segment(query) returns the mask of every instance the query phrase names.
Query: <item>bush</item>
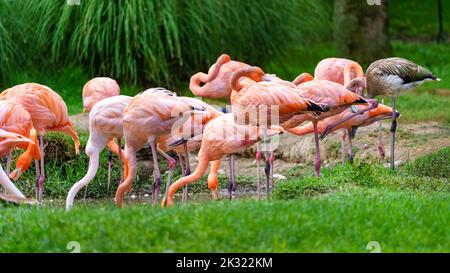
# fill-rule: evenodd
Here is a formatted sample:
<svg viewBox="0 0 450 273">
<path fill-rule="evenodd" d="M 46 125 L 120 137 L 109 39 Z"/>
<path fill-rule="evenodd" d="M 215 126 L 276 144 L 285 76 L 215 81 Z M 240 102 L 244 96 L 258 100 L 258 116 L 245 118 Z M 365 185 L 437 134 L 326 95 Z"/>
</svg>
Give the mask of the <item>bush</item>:
<svg viewBox="0 0 450 273">
<path fill-rule="evenodd" d="M 315 37 L 320 37 L 320 31 L 327 29 L 320 19 L 329 14 L 329 4 L 302 0 L 267 1 L 244 1 L 236 0 L 220 1 L 198 0 L 190 1 L 178 0 L 168 1 L 162 0 L 110 1 L 104 0 L 84 1 L 78 6 L 67 5 L 65 1 L 41 0 L 43 1 L 25 0 L 21 1 L 21 18 L 29 24 L 25 26 L 12 25 L 9 30 L 34 35 L 26 38 L 33 40 L 26 49 L 22 48 L 16 49 L 22 52 L 33 51 L 32 55 L 47 56 L 56 64 L 81 64 L 90 70 L 92 74 L 104 74 L 133 83 L 140 82 L 149 82 L 172 87 L 181 80 L 186 80 L 189 75 L 200 70 L 205 71 L 210 64 L 214 62 L 219 54 L 227 51 L 234 58 L 258 65 L 285 53 L 286 49 L 309 41 Z M 5 7 L 2 13 L 17 13 Z"/>
<path fill-rule="evenodd" d="M 404 166 L 404 172 L 415 175 L 424 177 L 441 178 L 448 178 L 450 173 L 450 147 L 447 147 L 435 153 L 421 157 L 414 161 L 409 163 Z"/>
</svg>

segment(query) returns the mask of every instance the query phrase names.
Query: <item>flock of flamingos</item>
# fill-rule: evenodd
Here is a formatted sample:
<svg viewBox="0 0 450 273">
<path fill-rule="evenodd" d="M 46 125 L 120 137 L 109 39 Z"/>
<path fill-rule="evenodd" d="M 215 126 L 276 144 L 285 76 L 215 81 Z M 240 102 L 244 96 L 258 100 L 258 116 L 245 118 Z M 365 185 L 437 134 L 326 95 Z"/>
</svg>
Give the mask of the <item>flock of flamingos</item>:
<svg viewBox="0 0 450 273">
<path fill-rule="evenodd" d="M 221 159 L 228 154 L 230 161 L 230 197 L 234 189 L 234 155 L 257 143 L 257 193 L 260 197 L 260 162 L 264 153 L 265 163 L 265 190 L 268 197 L 273 166 L 274 154 L 270 140 L 272 136 L 287 132 L 297 135 L 314 134 L 316 149 L 315 172 L 319 177 L 321 167 L 319 140 L 338 130 L 342 131 L 342 154 L 345 161 L 345 139 L 349 144 L 349 159 L 353 159 L 352 140 L 355 136 L 357 127 L 379 122 L 378 146 L 381 158 L 385 156 L 381 135 L 381 119 L 392 119 L 390 163 L 394 169 L 395 131 L 399 114 L 396 110 L 396 95 L 427 80 L 440 80 L 426 69 L 410 61 L 397 57 L 378 60 L 372 63 L 365 73 L 359 64 L 351 60 L 339 58 L 327 58 L 318 63 L 313 76 L 304 72 L 292 82 L 283 80 L 272 74 L 267 74 L 258 67 L 232 60 L 228 55 L 222 54 L 206 74 L 200 72 L 192 76 L 189 88 L 197 97 L 228 98 L 232 110 L 226 113 L 198 99 L 180 96 L 163 88 L 148 89 L 134 97 L 120 95 L 120 89 L 115 80 L 105 77 L 92 79 L 83 87 L 83 106 L 89 113 L 89 138 L 85 152 L 90 157 L 88 173 L 70 189 L 66 202 L 66 210 L 70 209 L 79 190 L 87 185 L 94 178 L 99 167 L 99 154 L 106 147 L 119 158 L 121 181 L 115 196 L 115 203 L 120 208 L 123 204 L 124 195 L 130 191 L 137 173 L 136 152 L 148 145 L 152 151 L 154 166 L 154 180 L 152 186 L 152 205 L 158 204 L 162 179 L 157 154 L 168 160 L 169 172 L 162 206 L 172 205 L 175 192 L 183 187 L 182 203 L 187 201 L 187 185 L 200 179 L 211 165 L 207 181 L 214 198 L 218 199 L 218 173 Z M 0 166 L 0 181 L 5 193 L 2 198 L 20 203 L 28 200 L 10 180 L 17 181 L 34 160 L 36 175 L 36 200 L 42 202 L 45 177 L 44 158 L 44 134 L 48 131 L 59 131 L 70 135 L 75 143 L 75 152 L 79 153 L 79 143 L 76 131 L 69 118 L 67 108 L 61 97 L 49 87 L 35 83 L 26 83 L 4 90 L 0 95 L 0 156 L 8 156 L 6 172 Z M 178 155 L 184 176 L 172 184 L 171 177 L 176 162 L 169 154 L 171 150 Z M 189 153 L 197 150 L 199 162 L 197 168 L 191 173 L 189 165 Z M 16 167 L 11 173 L 12 151 L 15 147 L 26 151 L 17 158 Z M 392 96 L 392 108 L 383 104 L 385 96 Z M 368 97 L 382 96 L 381 102 L 363 97 L 366 88 Z M 109 189 L 111 163 L 110 161 L 108 180 Z M 122 139 L 126 143 L 122 150 Z"/>
</svg>

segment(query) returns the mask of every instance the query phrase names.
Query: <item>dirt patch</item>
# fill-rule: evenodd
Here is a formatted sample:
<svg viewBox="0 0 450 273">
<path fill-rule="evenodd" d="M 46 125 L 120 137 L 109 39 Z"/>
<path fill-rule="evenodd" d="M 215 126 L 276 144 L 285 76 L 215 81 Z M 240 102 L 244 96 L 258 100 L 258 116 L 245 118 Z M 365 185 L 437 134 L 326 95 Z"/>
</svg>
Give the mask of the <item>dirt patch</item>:
<svg viewBox="0 0 450 273">
<path fill-rule="evenodd" d="M 89 113 L 79 113 L 81 114 L 74 115 L 70 117 L 71 120 L 75 127 L 79 130 L 84 131 L 88 131 L 89 129 Z"/>
<path fill-rule="evenodd" d="M 407 124 L 399 124 L 396 142 L 396 160 L 405 162 L 409 160 L 413 160 L 423 155 L 432 153 L 450 145 L 450 128 L 434 121 L 429 123 Z M 313 135 L 300 137 L 289 134 L 285 134 L 280 137 L 280 144 L 275 152 L 276 157 L 274 173 L 288 176 L 288 171 L 294 167 L 299 165 L 303 167 L 312 165 L 315 158 L 315 148 Z M 379 162 L 380 160 L 377 148 L 377 125 L 359 128 L 354 143 L 355 159 L 359 159 L 368 162 Z M 341 162 L 341 132 L 335 132 L 327 137 L 321 144 L 321 157 L 324 165 L 333 165 Z M 236 175 L 250 175 L 255 174 L 256 162 L 254 158 L 255 147 L 251 147 L 247 152 L 242 155 L 236 157 Z M 383 139 L 386 152 L 386 157 L 383 162 L 387 163 L 390 155 L 390 123 L 386 121 L 383 125 Z M 223 158 L 220 172 L 226 175 L 229 171 L 228 160 Z M 197 159 L 196 155 L 192 155 L 192 163 L 193 167 L 196 165 Z M 262 171 L 263 173 L 264 163 L 262 163 Z"/>
</svg>

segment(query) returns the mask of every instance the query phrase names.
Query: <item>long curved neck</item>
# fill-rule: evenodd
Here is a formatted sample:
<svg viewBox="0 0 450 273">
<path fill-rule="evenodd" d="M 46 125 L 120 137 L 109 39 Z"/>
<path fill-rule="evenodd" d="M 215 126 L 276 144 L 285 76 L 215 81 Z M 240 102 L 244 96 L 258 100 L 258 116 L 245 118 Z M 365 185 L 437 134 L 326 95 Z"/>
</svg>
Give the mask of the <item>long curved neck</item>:
<svg viewBox="0 0 450 273">
<path fill-rule="evenodd" d="M 258 82 L 262 81 L 265 74 L 259 67 L 250 67 L 246 68 L 243 68 L 238 70 L 234 72 L 230 78 L 230 85 L 232 89 L 238 92 L 245 86 L 240 83 L 240 78 L 245 77 L 249 78 L 254 81 Z"/>
<path fill-rule="evenodd" d="M 73 185 L 68 194 L 66 201 L 66 210 L 70 210 L 72 207 L 75 197 L 79 190 L 85 186 L 91 181 L 93 180 L 96 174 L 99 167 L 99 153 L 94 153 L 90 158 L 88 170 L 85 176 L 79 181 Z"/>
<path fill-rule="evenodd" d="M 350 62 L 345 66 L 343 74 L 344 74 L 344 86 L 347 86 L 353 78 L 352 75 L 352 70 L 355 74 L 355 76 L 354 78 L 364 79 L 364 72 L 362 68 L 358 63 L 354 62 Z"/>
<path fill-rule="evenodd" d="M 314 131 L 314 129 L 312 123 L 308 123 L 308 124 L 302 126 L 298 126 L 293 128 L 287 129 L 288 132 L 298 136 L 301 136 L 313 133 Z"/>
<path fill-rule="evenodd" d="M 4 171 L 1 165 L 0 166 L 0 184 L 4 189 L 7 194 L 12 196 L 21 198 L 25 198 L 25 197 L 20 191 L 10 180 Z"/>
<path fill-rule="evenodd" d="M 207 83 L 210 82 L 215 79 L 218 75 L 223 64 L 224 64 L 231 61 L 231 59 L 228 55 L 224 54 L 222 54 L 217 60 L 215 64 L 209 69 L 208 74 L 203 73 L 201 72 L 197 73 L 191 77 L 189 87 L 192 92 L 196 95 L 199 96 L 203 96 L 205 91 L 200 85 L 203 83 Z"/>
<path fill-rule="evenodd" d="M 201 156 L 201 150 L 199 153 L 199 163 L 197 167 L 193 173 L 187 176 L 183 177 L 178 180 L 171 186 L 170 186 L 168 194 L 169 196 L 173 196 L 179 188 L 183 187 L 183 186 L 197 181 L 203 176 L 207 169 L 209 164 L 209 160 L 203 156 Z"/>
</svg>

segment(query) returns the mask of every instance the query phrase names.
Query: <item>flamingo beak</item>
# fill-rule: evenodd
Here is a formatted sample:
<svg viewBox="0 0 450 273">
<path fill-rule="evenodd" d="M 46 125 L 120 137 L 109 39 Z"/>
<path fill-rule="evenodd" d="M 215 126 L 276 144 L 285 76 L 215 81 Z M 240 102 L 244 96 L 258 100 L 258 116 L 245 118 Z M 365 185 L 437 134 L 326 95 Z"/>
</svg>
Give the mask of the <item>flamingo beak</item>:
<svg viewBox="0 0 450 273">
<path fill-rule="evenodd" d="M 17 181 L 21 176 L 23 173 L 22 169 L 20 166 L 19 168 L 15 170 L 11 173 L 9 174 L 9 178 L 13 180 L 13 181 Z"/>
</svg>

